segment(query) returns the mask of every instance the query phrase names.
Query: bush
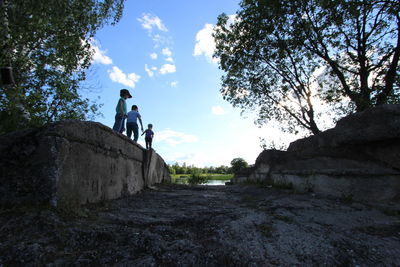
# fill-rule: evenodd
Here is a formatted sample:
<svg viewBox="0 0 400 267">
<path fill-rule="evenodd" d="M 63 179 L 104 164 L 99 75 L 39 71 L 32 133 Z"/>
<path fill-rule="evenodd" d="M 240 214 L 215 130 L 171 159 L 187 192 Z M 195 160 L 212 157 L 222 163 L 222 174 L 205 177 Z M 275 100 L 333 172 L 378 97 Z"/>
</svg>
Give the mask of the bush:
<svg viewBox="0 0 400 267">
<path fill-rule="evenodd" d="M 187 181 L 188 181 L 188 183 L 192 185 L 197 184 L 203 184 L 207 182 L 208 178 L 207 176 L 203 176 L 198 173 L 193 173 L 195 174 L 191 174 Z"/>
</svg>

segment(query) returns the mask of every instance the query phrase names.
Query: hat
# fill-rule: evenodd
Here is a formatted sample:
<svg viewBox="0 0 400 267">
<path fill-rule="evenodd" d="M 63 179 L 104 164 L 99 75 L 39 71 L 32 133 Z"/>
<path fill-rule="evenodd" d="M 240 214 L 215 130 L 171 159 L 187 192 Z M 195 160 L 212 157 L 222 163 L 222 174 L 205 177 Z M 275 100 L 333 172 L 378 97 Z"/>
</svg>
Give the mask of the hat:
<svg viewBox="0 0 400 267">
<path fill-rule="evenodd" d="M 132 98 L 132 96 L 127 89 L 121 89 L 120 92 L 121 97 L 122 96 L 126 94 L 128 95 L 128 98 Z"/>
</svg>

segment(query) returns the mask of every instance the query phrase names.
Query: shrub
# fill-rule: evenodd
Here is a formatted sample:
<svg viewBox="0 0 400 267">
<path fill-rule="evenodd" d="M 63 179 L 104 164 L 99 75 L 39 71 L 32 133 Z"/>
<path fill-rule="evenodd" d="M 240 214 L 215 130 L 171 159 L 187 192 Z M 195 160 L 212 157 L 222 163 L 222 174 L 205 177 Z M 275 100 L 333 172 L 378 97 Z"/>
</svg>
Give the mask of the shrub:
<svg viewBox="0 0 400 267">
<path fill-rule="evenodd" d="M 207 176 L 203 176 L 198 173 L 193 173 L 193 175 L 192 173 L 188 179 L 188 183 L 192 185 L 197 184 L 203 184 L 207 182 L 208 178 Z"/>
</svg>

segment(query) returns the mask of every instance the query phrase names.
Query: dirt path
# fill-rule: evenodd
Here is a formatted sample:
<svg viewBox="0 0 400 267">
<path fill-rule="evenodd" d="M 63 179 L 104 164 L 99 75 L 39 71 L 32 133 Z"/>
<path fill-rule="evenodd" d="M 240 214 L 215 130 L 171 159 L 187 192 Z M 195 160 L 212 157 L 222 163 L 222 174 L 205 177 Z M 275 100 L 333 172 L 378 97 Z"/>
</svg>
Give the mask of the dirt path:
<svg viewBox="0 0 400 267">
<path fill-rule="evenodd" d="M 319 198 L 309 194 L 296 194 L 290 191 L 250 186 L 203 186 L 191 187 L 170 185 L 159 187 L 128 198 L 91 206 L 81 211 L 79 217 L 70 217 L 50 210 L 4 211 L 0 212 L 0 266 L 35 265 L 62 266 L 66 265 L 79 266 L 242 266 L 325 266 L 400 266 L 400 214 L 393 207 L 379 208 L 344 200 Z"/>
</svg>

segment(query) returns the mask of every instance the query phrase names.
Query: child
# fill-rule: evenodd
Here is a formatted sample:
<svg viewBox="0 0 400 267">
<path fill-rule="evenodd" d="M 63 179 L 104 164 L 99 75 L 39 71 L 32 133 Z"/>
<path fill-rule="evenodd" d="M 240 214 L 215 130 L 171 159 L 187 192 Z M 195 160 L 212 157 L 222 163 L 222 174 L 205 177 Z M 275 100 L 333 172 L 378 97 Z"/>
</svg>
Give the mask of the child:
<svg viewBox="0 0 400 267">
<path fill-rule="evenodd" d="M 128 98 L 132 98 L 132 97 L 127 89 L 121 89 L 120 92 L 120 98 L 116 107 L 115 124 L 114 122 L 113 130 L 117 132 L 121 133 L 125 130 L 124 127 L 124 122 L 127 115 L 126 99 Z"/>
<path fill-rule="evenodd" d="M 154 132 L 152 130 L 153 125 L 152 124 L 148 124 L 148 129 L 142 133 L 142 135 L 145 134 L 146 149 L 151 149 L 152 147 L 152 140 L 154 136 Z"/>
<path fill-rule="evenodd" d="M 127 118 L 127 135 L 130 139 L 131 138 L 132 130 L 134 134 L 134 141 L 137 142 L 139 135 L 139 131 L 137 121 L 138 118 L 141 126 L 141 131 L 143 131 L 143 127 L 142 123 L 141 116 L 138 111 L 138 107 L 135 105 L 134 104 L 131 108 L 131 111 L 128 113 Z"/>
</svg>

